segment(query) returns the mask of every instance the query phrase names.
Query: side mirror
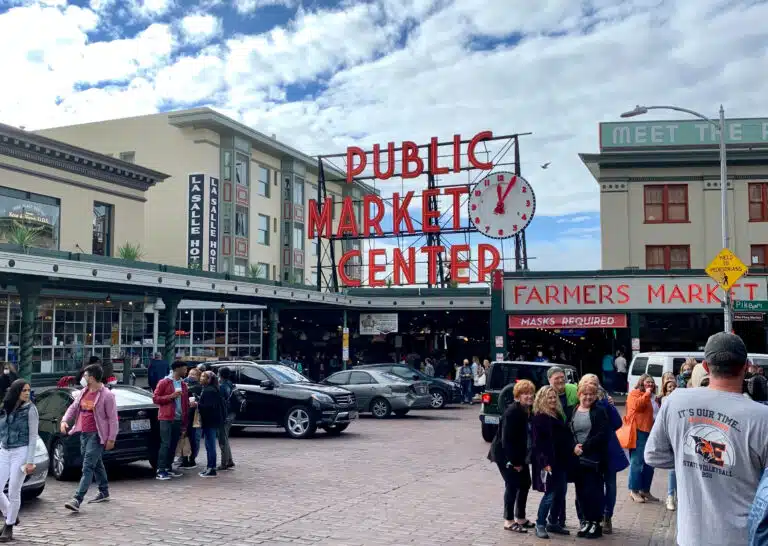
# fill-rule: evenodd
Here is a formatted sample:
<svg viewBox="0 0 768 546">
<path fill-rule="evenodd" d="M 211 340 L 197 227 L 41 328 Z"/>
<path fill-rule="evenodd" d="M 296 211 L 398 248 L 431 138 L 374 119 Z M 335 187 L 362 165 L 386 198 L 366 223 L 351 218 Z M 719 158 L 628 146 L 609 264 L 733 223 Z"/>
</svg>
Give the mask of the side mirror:
<svg viewBox="0 0 768 546">
<path fill-rule="evenodd" d="M 263 380 L 260 385 L 261 388 L 265 390 L 273 390 L 275 386 L 273 382 L 270 380 Z"/>
</svg>

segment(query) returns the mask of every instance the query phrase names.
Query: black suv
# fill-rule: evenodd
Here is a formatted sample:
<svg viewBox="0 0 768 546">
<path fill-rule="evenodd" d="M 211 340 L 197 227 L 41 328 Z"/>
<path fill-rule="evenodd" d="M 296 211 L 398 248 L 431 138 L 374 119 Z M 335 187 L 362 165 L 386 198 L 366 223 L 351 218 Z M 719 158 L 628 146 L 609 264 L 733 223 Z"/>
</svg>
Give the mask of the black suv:
<svg viewBox="0 0 768 546">
<path fill-rule="evenodd" d="M 358 415 L 355 394 L 343 388 L 314 383 L 291 368 L 275 361 L 227 361 L 208 363 L 210 368 L 218 373 L 219 368 L 226 367 L 232 371 L 232 381 L 245 398 L 246 404 L 236 415 L 233 428 L 253 427 L 283 427 L 290 437 L 300 439 L 311 437 L 319 427 L 324 429 L 327 433 L 337 435 L 344 431 Z"/>
<path fill-rule="evenodd" d="M 490 443 L 495 436 L 501 416 L 509 403 L 513 400 L 512 391 L 517 381 L 526 379 L 532 381 L 537 389 L 549 384 L 547 376 L 547 370 L 554 365 L 563 368 L 568 383 L 578 383 L 578 373 L 575 367 L 559 363 L 514 361 L 498 361 L 492 363 L 488 371 L 487 384 L 481 398 L 481 410 L 480 417 L 482 438 Z"/>
<path fill-rule="evenodd" d="M 377 363 L 357 366 L 354 369 L 374 368 L 389 372 L 403 379 L 410 381 L 424 381 L 429 383 L 429 391 L 432 398 L 430 406 L 434 409 L 441 409 L 447 404 L 460 403 L 462 399 L 461 389 L 455 382 L 444 379 L 429 376 L 418 370 L 404 364 L 392 363 Z"/>
</svg>

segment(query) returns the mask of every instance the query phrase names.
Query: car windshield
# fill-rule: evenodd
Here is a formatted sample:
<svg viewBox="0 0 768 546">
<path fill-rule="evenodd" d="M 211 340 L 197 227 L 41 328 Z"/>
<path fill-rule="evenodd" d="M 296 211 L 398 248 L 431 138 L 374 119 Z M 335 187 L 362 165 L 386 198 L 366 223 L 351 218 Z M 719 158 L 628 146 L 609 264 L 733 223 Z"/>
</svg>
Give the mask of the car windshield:
<svg viewBox="0 0 768 546">
<path fill-rule="evenodd" d="M 145 405 L 153 403 L 151 394 L 140 389 L 128 388 L 114 388 L 110 390 L 114 394 L 117 407 L 140 405 Z"/>
<path fill-rule="evenodd" d="M 292 383 L 309 382 L 309 380 L 301 374 L 294 370 L 284 365 L 263 365 L 262 368 L 269 374 L 278 380 L 279 382 L 288 384 Z"/>
</svg>

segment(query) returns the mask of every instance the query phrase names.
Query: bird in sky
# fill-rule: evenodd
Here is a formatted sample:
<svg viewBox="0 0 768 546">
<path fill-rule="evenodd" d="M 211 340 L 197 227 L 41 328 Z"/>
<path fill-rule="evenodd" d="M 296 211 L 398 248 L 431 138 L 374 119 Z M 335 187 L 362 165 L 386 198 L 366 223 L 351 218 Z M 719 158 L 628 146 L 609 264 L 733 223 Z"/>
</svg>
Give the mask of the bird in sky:
<svg viewBox="0 0 768 546">
<path fill-rule="evenodd" d="M 547 162 L 542 165 L 541 166 L 542 169 L 547 169 L 548 167 L 551 163 L 552 162 Z"/>
</svg>

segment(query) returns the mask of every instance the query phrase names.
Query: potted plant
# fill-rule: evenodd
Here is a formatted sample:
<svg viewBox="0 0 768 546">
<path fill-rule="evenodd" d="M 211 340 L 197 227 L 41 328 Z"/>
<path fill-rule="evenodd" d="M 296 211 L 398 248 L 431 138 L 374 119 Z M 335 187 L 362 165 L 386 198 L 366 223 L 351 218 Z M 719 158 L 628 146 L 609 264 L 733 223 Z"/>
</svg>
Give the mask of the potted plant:
<svg viewBox="0 0 768 546">
<path fill-rule="evenodd" d="M 143 258 L 145 254 L 141 248 L 140 244 L 134 244 L 127 242 L 118 248 L 118 258 L 128 261 L 139 261 Z"/>
</svg>

